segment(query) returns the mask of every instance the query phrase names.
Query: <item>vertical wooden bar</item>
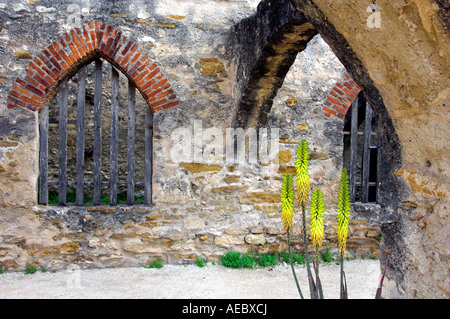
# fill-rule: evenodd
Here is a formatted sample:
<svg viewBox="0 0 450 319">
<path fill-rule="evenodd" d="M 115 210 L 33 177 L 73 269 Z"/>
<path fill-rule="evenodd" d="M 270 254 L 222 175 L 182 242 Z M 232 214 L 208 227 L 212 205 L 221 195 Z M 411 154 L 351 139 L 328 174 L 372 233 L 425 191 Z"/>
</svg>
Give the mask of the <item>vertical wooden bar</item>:
<svg viewBox="0 0 450 319">
<path fill-rule="evenodd" d="M 136 89 L 134 83 L 129 79 L 128 90 L 128 141 L 127 146 L 128 150 L 127 159 L 128 166 L 127 167 L 127 205 L 134 205 L 134 198 L 135 176 L 135 165 L 134 161 L 135 151 L 135 109 L 136 93 Z"/>
<path fill-rule="evenodd" d="M 380 186 L 381 180 L 381 139 L 379 133 L 377 133 L 377 173 L 376 192 L 376 202 L 379 203 Z"/>
<path fill-rule="evenodd" d="M 145 205 L 152 206 L 152 176 L 153 154 L 153 112 L 148 106 L 145 119 L 145 174 L 144 181 L 145 189 L 144 191 Z"/>
<path fill-rule="evenodd" d="M 84 197 L 84 172 L 85 134 L 85 107 L 86 79 L 86 66 L 83 66 L 79 72 L 79 83 L 77 99 L 77 139 L 76 162 L 76 205 L 81 206 L 83 205 Z"/>
<path fill-rule="evenodd" d="M 99 58 L 95 62 L 95 78 L 94 101 L 94 131 L 93 172 L 93 205 L 100 205 L 101 201 L 101 121 L 102 85 L 102 62 Z"/>
<path fill-rule="evenodd" d="M 39 134 L 40 138 L 39 161 L 39 192 L 38 196 L 39 204 L 47 205 L 48 201 L 48 126 L 48 115 L 49 113 L 48 106 L 46 106 L 40 111 L 39 118 Z"/>
<path fill-rule="evenodd" d="M 350 200 L 352 203 L 355 202 L 356 176 L 357 151 L 357 142 L 358 134 L 357 136 L 358 124 L 358 116 L 359 100 L 359 96 L 352 102 L 351 125 L 351 133 L 350 131 L 351 136 L 350 157 L 350 170 L 349 174 L 350 192 Z"/>
<path fill-rule="evenodd" d="M 60 90 L 61 94 L 60 96 L 59 119 L 59 164 L 58 169 L 59 173 L 58 184 L 58 201 L 59 205 L 66 205 L 67 189 L 67 114 L 68 92 L 68 78 L 66 77 L 62 82 L 60 86 Z"/>
<path fill-rule="evenodd" d="M 368 202 L 369 190 L 369 184 L 370 162 L 370 145 L 371 131 L 372 113 L 372 109 L 370 105 L 366 102 L 365 130 L 364 135 L 364 142 L 363 165 L 362 188 L 362 202 L 364 203 Z"/>
<path fill-rule="evenodd" d="M 111 91 L 111 132 L 110 155 L 110 205 L 114 206 L 117 205 L 117 193 L 118 171 L 118 119 L 119 97 L 119 74 L 117 70 L 112 66 Z"/>
</svg>

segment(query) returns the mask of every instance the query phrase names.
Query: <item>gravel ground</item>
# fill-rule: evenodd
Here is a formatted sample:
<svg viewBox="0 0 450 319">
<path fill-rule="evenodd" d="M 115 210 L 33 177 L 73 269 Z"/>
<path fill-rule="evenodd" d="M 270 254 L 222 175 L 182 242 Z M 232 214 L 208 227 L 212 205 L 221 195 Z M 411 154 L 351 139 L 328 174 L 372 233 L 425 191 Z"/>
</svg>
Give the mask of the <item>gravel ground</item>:
<svg viewBox="0 0 450 319">
<path fill-rule="evenodd" d="M 70 269 L 53 273 L 48 272 L 42 273 L 39 269 L 35 274 L 26 275 L 22 272 L 6 272 L 0 276 L 0 299 L 99 299 L 138 299 L 142 298 L 151 299 L 276 299 L 290 299 L 299 297 L 290 267 L 286 263 L 271 268 L 257 269 L 232 269 L 208 263 L 203 269 L 193 265 L 186 266 L 174 265 L 166 265 L 160 269 L 132 268 L 106 269 L 92 269 L 86 270 Z M 349 299 L 373 299 L 380 279 L 380 266 L 379 261 L 369 260 L 356 260 L 345 263 Z M 320 272 L 325 298 L 339 298 L 339 282 L 340 266 L 332 263 L 321 265 Z M 296 271 L 304 296 L 308 298 L 309 292 L 305 266 L 297 266 Z"/>
</svg>

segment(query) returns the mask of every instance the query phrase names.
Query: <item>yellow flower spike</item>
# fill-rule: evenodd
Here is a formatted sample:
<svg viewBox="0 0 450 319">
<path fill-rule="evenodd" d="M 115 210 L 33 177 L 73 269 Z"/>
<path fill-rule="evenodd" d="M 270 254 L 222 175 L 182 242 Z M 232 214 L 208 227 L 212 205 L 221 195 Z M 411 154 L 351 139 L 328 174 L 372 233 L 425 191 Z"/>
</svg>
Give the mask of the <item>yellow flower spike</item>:
<svg viewBox="0 0 450 319">
<path fill-rule="evenodd" d="M 282 183 L 281 193 L 282 213 L 282 217 L 284 229 L 289 232 L 292 227 L 293 219 L 293 207 L 294 193 L 293 180 L 291 174 L 285 174 Z"/>
<path fill-rule="evenodd" d="M 306 205 L 309 195 L 309 191 L 310 183 L 308 167 L 309 163 L 309 151 L 308 144 L 305 140 L 301 140 L 298 145 L 296 157 L 296 182 L 297 186 L 298 200 L 300 205 Z"/>
<path fill-rule="evenodd" d="M 340 252 L 342 257 L 344 257 L 346 248 L 347 237 L 348 233 L 349 221 L 351 212 L 350 195 L 348 176 L 346 169 L 343 169 L 339 188 L 338 201 L 338 205 L 337 209 L 338 213 L 337 217 L 338 223 L 338 248 Z"/>
<path fill-rule="evenodd" d="M 311 204 L 310 209 L 311 233 L 311 237 L 313 245 L 317 247 L 321 247 L 324 234 L 324 224 L 323 220 L 324 216 L 324 196 L 322 191 L 316 188 L 312 193 Z"/>
</svg>

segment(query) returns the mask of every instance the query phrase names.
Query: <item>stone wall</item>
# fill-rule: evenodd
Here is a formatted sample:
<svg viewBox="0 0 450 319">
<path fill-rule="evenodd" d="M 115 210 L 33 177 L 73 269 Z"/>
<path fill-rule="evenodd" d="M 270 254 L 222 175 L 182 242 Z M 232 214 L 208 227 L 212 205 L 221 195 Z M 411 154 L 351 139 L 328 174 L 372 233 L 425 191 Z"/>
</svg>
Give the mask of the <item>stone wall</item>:
<svg viewBox="0 0 450 319">
<path fill-rule="evenodd" d="M 208 163 L 200 151 L 211 145 L 213 131 L 224 138 L 234 118 L 244 89 L 240 82 L 256 61 L 250 59 L 247 65 L 229 52 L 238 52 L 242 43 L 232 40 L 237 25 L 244 19 L 256 16 L 258 1 L 122 1 L 107 2 L 79 0 L 68 3 L 62 1 L 0 2 L 0 148 L 0 264 L 9 268 L 23 268 L 26 263 L 35 263 L 51 269 L 63 268 L 74 262 L 84 267 L 112 267 L 141 265 L 158 256 L 171 263 L 191 262 L 198 256 L 217 259 L 228 250 L 270 252 L 286 250 L 285 235 L 282 227 L 279 194 L 283 173 L 293 172 L 296 144 L 304 137 L 311 145 L 311 184 L 325 191 L 326 209 L 326 235 L 324 247 L 336 252 L 336 192 L 342 167 L 343 121 L 339 116 L 327 116 L 323 107 L 336 84 L 347 81 L 345 69 L 319 35 L 315 36 L 287 71 L 283 84 L 274 98 L 267 122 L 268 132 L 280 131 L 271 141 L 277 150 L 268 158 L 259 158 L 255 163 L 226 161 L 225 152 L 216 149 L 215 159 Z M 160 110 L 154 104 L 154 147 L 153 206 L 85 207 L 46 207 L 37 205 L 38 112 L 32 111 L 34 103 L 14 107 L 10 98 L 17 79 L 25 79 L 31 62 L 61 36 L 77 27 L 88 26 L 90 21 L 97 33 L 111 25 L 110 33 L 116 29 L 139 47 L 148 58 L 157 63 L 179 104 Z M 369 207 L 356 207 L 350 225 L 349 254 L 356 257 L 378 255 L 380 231 L 377 217 L 383 207 L 373 205 Z M 180 142 L 174 138 L 176 132 L 184 132 L 195 140 L 192 149 L 182 157 L 174 153 Z M 296 249 L 301 250 L 298 214 L 293 240 Z M 153 102 L 141 84 L 143 96 L 138 106 L 144 108 Z M 261 3 L 260 10 L 270 10 L 271 3 Z M 77 66 L 64 71 L 71 75 L 77 71 Z M 108 93 L 104 94 L 104 105 L 108 103 Z M 87 51 L 85 61 L 93 58 Z M 105 60 L 109 62 L 120 64 L 116 59 Z"/>
</svg>

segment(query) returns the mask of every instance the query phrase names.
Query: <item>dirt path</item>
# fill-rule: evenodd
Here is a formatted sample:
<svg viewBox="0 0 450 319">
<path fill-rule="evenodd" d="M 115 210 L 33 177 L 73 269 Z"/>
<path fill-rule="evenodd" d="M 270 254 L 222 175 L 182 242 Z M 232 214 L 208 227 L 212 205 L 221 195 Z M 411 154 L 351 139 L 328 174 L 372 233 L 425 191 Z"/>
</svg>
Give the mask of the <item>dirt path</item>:
<svg viewBox="0 0 450 319">
<path fill-rule="evenodd" d="M 21 272 L 6 272 L 0 276 L 0 298 L 5 299 L 13 298 L 34 299 L 44 298 L 57 299 L 65 298 L 70 299 L 122 298 L 120 299 L 157 298 L 192 299 L 202 298 L 209 299 L 279 299 L 298 298 L 298 293 L 292 275 L 290 267 L 284 264 L 271 268 L 259 269 L 232 269 L 217 265 L 208 264 L 203 269 L 194 265 L 184 266 L 167 265 L 160 269 L 131 268 L 60 271 L 54 273 L 38 271 L 31 275 L 26 275 Z M 345 268 L 350 299 L 373 299 L 380 279 L 380 265 L 378 261 L 367 260 L 345 262 Z M 333 263 L 322 265 L 320 269 L 325 298 L 339 298 L 339 266 Z M 306 275 L 306 269 L 302 266 L 297 266 L 297 273 L 303 293 L 307 297 L 309 293 Z"/>
</svg>

